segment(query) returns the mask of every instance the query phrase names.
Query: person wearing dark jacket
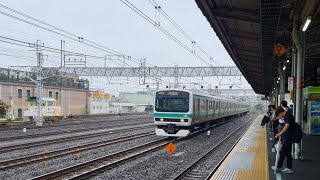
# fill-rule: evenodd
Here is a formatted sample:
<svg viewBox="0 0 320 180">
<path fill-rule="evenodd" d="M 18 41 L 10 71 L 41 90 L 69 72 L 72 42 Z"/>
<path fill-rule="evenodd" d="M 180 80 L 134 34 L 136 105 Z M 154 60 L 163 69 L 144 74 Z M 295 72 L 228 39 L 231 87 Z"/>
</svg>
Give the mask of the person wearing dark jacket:
<svg viewBox="0 0 320 180">
<path fill-rule="evenodd" d="M 285 158 L 287 158 L 287 168 L 284 169 L 280 172 L 285 173 L 293 173 L 292 157 L 291 152 L 293 141 L 292 143 L 293 127 L 295 120 L 291 112 L 289 111 L 285 111 L 282 107 L 278 107 L 275 112 L 275 117 L 278 119 L 283 119 L 284 117 L 284 126 L 282 130 L 277 135 L 276 133 L 276 137 L 281 137 L 282 141 L 282 146 L 280 152 L 280 157 L 276 168 L 275 166 L 270 167 L 274 170 L 280 170 L 282 167 Z"/>
</svg>

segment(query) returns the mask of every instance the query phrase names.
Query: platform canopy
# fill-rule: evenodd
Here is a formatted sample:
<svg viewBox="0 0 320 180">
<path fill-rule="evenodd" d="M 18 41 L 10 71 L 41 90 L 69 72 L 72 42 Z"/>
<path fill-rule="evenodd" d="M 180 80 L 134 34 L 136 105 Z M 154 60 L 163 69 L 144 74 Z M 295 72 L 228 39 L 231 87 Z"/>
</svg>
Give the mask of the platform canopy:
<svg viewBox="0 0 320 180">
<path fill-rule="evenodd" d="M 319 63 L 319 61 L 314 62 L 316 55 L 320 56 L 320 36 L 319 7 L 320 1 L 316 0 L 257 0 L 195 0 L 198 6 L 208 21 L 235 63 L 252 87 L 256 93 L 260 94 L 269 95 L 272 89 L 272 84 L 277 76 L 279 69 L 279 62 L 283 62 L 291 58 L 290 50 L 292 46 L 292 41 L 291 36 L 294 19 L 298 24 L 300 28 L 306 17 L 310 15 L 313 19 L 308 31 L 306 31 L 306 64 L 310 64 Z M 288 51 L 283 54 L 280 58 L 274 55 L 274 48 L 277 43 L 281 43 Z M 291 73 L 289 67 L 285 73 Z"/>
</svg>

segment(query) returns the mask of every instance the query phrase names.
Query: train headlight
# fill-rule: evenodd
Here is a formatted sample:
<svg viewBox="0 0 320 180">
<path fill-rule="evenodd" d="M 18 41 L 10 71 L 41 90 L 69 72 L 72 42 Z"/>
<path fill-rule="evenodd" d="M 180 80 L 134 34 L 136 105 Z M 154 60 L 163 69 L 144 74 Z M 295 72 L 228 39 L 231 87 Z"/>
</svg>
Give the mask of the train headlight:
<svg viewBox="0 0 320 180">
<path fill-rule="evenodd" d="M 180 119 L 180 122 L 184 122 L 184 119 Z"/>
<path fill-rule="evenodd" d="M 160 118 L 160 121 L 164 121 L 164 119 L 162 118 Z"/>
</svg>

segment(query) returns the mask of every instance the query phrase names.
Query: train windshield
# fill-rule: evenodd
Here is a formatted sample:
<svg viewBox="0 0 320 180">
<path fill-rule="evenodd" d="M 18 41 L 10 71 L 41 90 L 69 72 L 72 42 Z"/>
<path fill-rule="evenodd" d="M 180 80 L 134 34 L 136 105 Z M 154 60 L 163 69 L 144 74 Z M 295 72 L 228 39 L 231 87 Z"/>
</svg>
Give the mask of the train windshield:
<svg viewBox="0 0 320 180">
<path fill-rule="evenodd" d="M 189 111 L 189 94 L 188 92 L 178 91 L 161 91 L 156 93 L 155 110 L 158 112 L 184 112 L 184 113 Z"/>
</svg>

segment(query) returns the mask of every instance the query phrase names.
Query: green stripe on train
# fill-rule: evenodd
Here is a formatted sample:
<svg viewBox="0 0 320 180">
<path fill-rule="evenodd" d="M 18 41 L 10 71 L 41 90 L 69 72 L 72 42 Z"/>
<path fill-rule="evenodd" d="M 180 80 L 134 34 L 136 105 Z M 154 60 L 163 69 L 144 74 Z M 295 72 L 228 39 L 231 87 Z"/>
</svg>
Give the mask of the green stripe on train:
<svg viewBox="0 0 320 180">
<path fill-rule="evenodd" d="M 165 113 L 161 113 L 157 112 L 159 113 L 154 113 L 154 117 L 159 118 L 192 118 L 193 115 L 191 114 L 173 114 Z"/>
</svg>

